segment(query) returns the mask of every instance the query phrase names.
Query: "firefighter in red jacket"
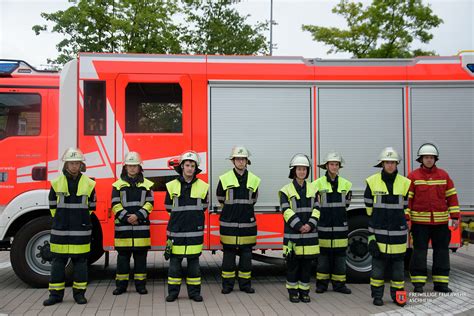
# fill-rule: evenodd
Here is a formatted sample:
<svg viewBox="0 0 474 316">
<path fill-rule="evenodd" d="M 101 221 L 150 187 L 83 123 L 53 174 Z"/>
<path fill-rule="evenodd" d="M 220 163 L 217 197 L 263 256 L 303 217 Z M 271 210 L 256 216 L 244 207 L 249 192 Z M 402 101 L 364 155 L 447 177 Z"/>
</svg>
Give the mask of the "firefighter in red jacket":
<svg viewBox="0 0 474 316">
<path fill-rule="evenodd" d="M 449 259 L 449 246 L 451 235 L 447 220 L 452 219 L 453 226 L 457 228 L 459 222 L 460 212 L 456 190 L 453 182 L 446 171 L 439 169 L 436 165 L 439 155 L 437 147 L 430 143 L 425 143 L 419 147 L 417 161 L 421 163 L 421 167 L 410 173 L 408 178 L 412 181 L 409 192 L 409 207 L 412 224 L 411 231 L 414 250 L 410 266 L 411 280 L 414 286 L 414 292 L 423 293 L 423 287 L 427 280 L 427 252 L 429 241 L 431 240 L 433 251 L 433 258 L 432 277 L 435 291 L 448 293 L 453 291 L 448 287 L 450 266 Z"/>
</svg>

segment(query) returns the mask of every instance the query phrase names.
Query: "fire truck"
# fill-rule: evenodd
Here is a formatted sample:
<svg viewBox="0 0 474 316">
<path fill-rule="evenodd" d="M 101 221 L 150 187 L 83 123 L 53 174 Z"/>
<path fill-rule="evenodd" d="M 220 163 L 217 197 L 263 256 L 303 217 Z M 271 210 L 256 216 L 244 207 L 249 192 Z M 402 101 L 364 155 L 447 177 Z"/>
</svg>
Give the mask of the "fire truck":
<svg viewBox="0 0 474 316">
<path fill-rule="evenodd" d="M 51 221 L 48 205 L 49 181 L 62 171 L 61 154 L 69 147 L 79 147 L 86 155 L 87 175 L 96 179 L 97 209 L 93 215 L 93 239 L 90 263 L 113 250 L 114 215 L 111 209 L 111 185 L 120 175 L 125 154 L 129 151 L 138 151 L 143 159 L 144 175 L 154 182 L 155 208 L 151 215 L 152 250 L 164 250 L 166 242 L 166 226 L 169 217 L 164 207 L 165 183 L 178 176 L 173 168 L 182 152 L 191 149 L 199 153 L 203 170 L 199 177 L 211 184 L 210 206 L 206 216 L 204 249 L 214 251 L 221 249 L 219 238 L 219 207 L 215 194 L 219 176 L 233 166 L 227 158 L 233 145 L 245 145 L 252 153 L 250 170 L 262 178 L 256 211 L 258 227 L 258 241 L 254 251 L 260 256 L 267 250 L 278 250 L 282 248 L 283 224 L 277 192 L 287 181 L 289 159 L 296 153 L 306 153 L 313 161 L 311 179 L 316 179 L 322 172 L 316 166 L 329 150 L 338 150 L 347 161 L 340 173 L 353 182 L 353 202 L 348 212 L 349 242 L 347 253 L 348 276 L 353 280 L 365 280 L 371 271 L 371 258 L 367 251 L 368 221 L 363 201 L 364 179 L 378 170 L 373 167 L 382 148 L 392 146 L 403 156 L 398 171 L 405 175 L 418 166 L 415 160 L 417 148 L 426 141 L 436 142 L 441 152 L 439 166 L 448 170 L 456 185 L 464 222 L 474 215 L 474 169 L 471 164 L 474 159 L 473 143 L 474 129 L 474 56 L 469 54 L 447 57 L 422 57 L 411 59 L 361 59 L 339 60 L 260 56 L 205 56 L 82 53 L 64 66 L 60 73 L 39 71 L 23 61 L 1 61 L 0 69 L 0 248 L 10 251 L 11 264 L 17 275 L 32 286 L 47 285 L 50 268 L 49 234 Z M 461 246 L 461 229 L 453 230 L 452 250 Z"/>
</svg>

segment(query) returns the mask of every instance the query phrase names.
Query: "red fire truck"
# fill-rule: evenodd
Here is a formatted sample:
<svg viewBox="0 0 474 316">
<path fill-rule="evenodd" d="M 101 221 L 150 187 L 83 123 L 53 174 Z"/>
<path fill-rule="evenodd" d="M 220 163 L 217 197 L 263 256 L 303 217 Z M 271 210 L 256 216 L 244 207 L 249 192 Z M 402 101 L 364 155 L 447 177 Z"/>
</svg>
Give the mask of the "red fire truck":
<svg viewBox="0 0 474 316">
<path fill-rule="evenodd" d="M 165 183 L 176 177 L 173 166 L 182 152 L 191 148 L 200 154 L 203 172 L 200 177 L 211 184 L 211 205 L 207 214 L 204 248 L 212 251 L 220 249 L 219 236 L 218 205 L 215 195 L 218 176 L 233 166 L 227 158 L 233 145 L 245 145 L 252 153 L 251 170 L 263 179 L 257 204 L 258 240 L 256 252 L 281 248 L 283 227 L 277 192 L 287 182 L 288 162 L 295 153 L 307 153 L 313 160 L 312 179 L 321 173 L 315 166 L 328 151 L 334 149 L 342 153 L 347 163 L 341 174 L 353 182 L 354 196 L 349 213 L 350 238 L 347 253 L 348 274 L 354 280 L 366 278 L 371 268 L 367 245 L 367 218 L 363 202 L 364 179 L 376 171 L 373 167 L 381 148 L 394 146 L 404 158 L 398 170 L 405 175 L 416 167 L 416 148 L 426 141 L 435 141 L 441 152 L 439 165 L 449 171 L 456 184 L 464 220 L 474 215 L 474 168 L 467 163 L 473 161 L 474 73 L 474 56 L 467 54 L 450 57 L 431 57 L 410 59 L 328 60 L 294 57 L 196 56 L 83 53 L 67 64 L 60 73 L 38 71 L 23 61 L 1 61 L 0 70 L 0 247 L 10 251 L 12 267 L 21 279 L 34 286 L 47 285 L 50 266 L 49 240 L 50 218 L 47 198 L 50 180 L 61 171 L 60 157 L 67 147 L 79 147 L 86 154 L 87 174 L 97 180 L 97 210 L 93 216 L 93 242 L 90 262 L 96 261 L 106 252 L 113 250 L 114 219 L 111 210 L 111 185 L 120 174 L 124 156 L 129 150 L 138 151 L 144 160 L 144 175 L 154 182 L 155 208 L 151 216 L 152 250 L 164 250 L 168 217 L 164 207 Z M 462 245 L 460 229 L 454 231 L 451 246 L 454 250 Z"/>
</svg>

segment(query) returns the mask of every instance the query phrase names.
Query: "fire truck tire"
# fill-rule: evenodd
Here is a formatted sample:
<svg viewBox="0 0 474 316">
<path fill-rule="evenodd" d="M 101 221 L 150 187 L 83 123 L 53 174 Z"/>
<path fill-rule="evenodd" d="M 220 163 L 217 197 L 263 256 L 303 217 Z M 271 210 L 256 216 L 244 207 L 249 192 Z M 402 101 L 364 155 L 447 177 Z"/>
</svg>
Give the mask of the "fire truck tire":
<svg viewBox="0 0 474 316">
<path fill-rule="evenodd" d="M 368 283 L 370 276 L 372 259 L 368 251 L 367 241 L 369 233 L 368 230 L 368 216 L 364 215 L 356 215 L 348 219 L 349 232 L 348 241 L 348 247 L 346 253 L 347 255 L 346 260 L 347 278 L 352 283 Z"/>
<path fill-rule="evenodd" d="M 26 283 L 33 287 L 48 287 L 51 266 L 50 259 L 49 244 L 51 224 L 51 217 L 47 216 L 43 216 L 38 218 L 34 219 L 27 223 L 15 234 L 10 253 L 10 258 L 12 267 L 17 276 Z M 69 282 L 72 278 L 73 267 L 70 261 L 66 267 L 66 281 Z"/>
</svg>

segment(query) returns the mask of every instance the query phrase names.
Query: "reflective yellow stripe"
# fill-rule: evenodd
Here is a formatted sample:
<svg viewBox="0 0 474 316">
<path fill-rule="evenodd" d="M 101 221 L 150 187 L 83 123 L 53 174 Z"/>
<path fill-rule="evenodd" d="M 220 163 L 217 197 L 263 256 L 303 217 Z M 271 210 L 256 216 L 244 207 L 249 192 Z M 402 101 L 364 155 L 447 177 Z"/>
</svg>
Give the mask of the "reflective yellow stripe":
<svg viewBox="0 0 474 316">
<path fill-rule="evenodd" d="M 449 281 L 449 276 L 433 275 L 432 276 L 433 282 L 442 283 L 448 283 Z"/>
<path fill-rule="evenodd" d="M 149 213 L 151 213 L 153 209 L 153 205 L 149 202 L 146 202 L 143 207 L 143 209 L 144 209 Z"/>
<path fill-rule="evenodd" d="M 445 185 L 447 184 L 447 180 L 427 180 L 429 181 L 421 180 L 415 180 L 414 183 L 414 185 Z"/>
<path fill-rule="evenodd" d="M 370 278 L 370 285 L 372 286 L 379 287 L 384 285 L 384 280 L 382 280 Z"/>
<path fill-rule="evenodd" d="M 290 208 L 289 208 L 285 210 L 283 214 L 285 222 L 289 222 L 288 221 L 293 215 L 295 215 L 295 212 Z"/>
<path fill-rule="evenodd" d="M 249 279 L 251 278 L 251 272 L 245 272 L 239 271 L 238 273 L 238 277 L 240 278 Z"/>
<path fill-rule="evenodd" d="M 345 282 L 346 280 L 346 275 L 337 275 L 333 274 L 332 276 L 331 274 L 331 280 L 336 281 Z"/>
<path fill-rule="evenodd" d="M 220 238 L 221 242 L 225 244 L 238 245 L 256 244 L 257 237 L 255 236 L 231 236 L 221 235 Z"/>
<path fill-rule="evenodd" d="M 56 209 L 50 209 L 50 210 L 52 217 L 54 217 L 56 213 Z"/>
<path fill-rule="evenodd" d="M 330 279 L 330 275 L 328 274 L 317 272 L 316 278 L 319 280 L 326 280 Z"/>
<path fill-rule="evenodd" d="M 408 193 L 408 197 L 411 198 L 415 197 L 414 196 L 414 192 L 410 191 Z"/>
<path fill-rule="evenodd" d="M 60 244 L 50 243 L 50 251 L 55 253 L 62 254 L 81 254 L 85 253 L 90 252 L 90 244 L 74 245 L 76 244 L 66 244 L 64 245 Z"/>
<path fill-rule="evenodd" d="M 115 279 L 119 281 L 124 281 L 129 280 L 129 274 L 116 274 L 116 278 Z"/>
<path fill-rule="evenodd" d="M 193 285 L 200 285 L 201 283 L 201 279 L 200 277 L 192 278 L 187 277 L 186 280 L 186 284 Z"/>
<path fill-rule="evenodd" d="M 182 280 L 183 279 L 179 278 L 168 277 L 168 284 L 175 285 L 180 285 Z"/>
<path fill-rule="evenodd" d="M 191 255 L 200 254 L 202 251 L 203 245 L 201 244 L 199 245 L 187 245 L 189 246 L 181 245 L 173 245 L 172 248 L 172 254 L 181 255 Z"/>
<path fill-rule="evenodd" d="M 81 289 L 82 290 L 86 289 L 87 285 L 87 282 L 73 282 L 73 288 L 77 289 Z"/>
<path fill-rule="evenodd" d="M 432 220 L 428 217 L 423 217 L 413 216 L 412 214 L 411 219 L 412 221 L 419 222 L 429 222 Z"/>
<path fill-rule="evenodd" d="M 64 290 L 65 288 L 65 282 L 61 282 L 63 283 L 49 283 L 48 291 L 49 290 Z"/>
<path fill-rule="evenodd" d="M 145 280 L 147 276 L 147 274 L 146 273 L 142 274 L 136 273 L 134 275 L 134 280 Z"/>
<path fill-rule="evenodd" d="M 391 286 L 392 288 L 403 289 L 404 287 L 404 281 L 391 281 Z"/>
<path fill-rule="evenodd" d="M 460 212 L 460 207 L 458 206 L 452 206 L 448 208 L 448 211 L 451 213 Z"/>
<path fill-rule="evenodd" d="M 320 246 L 318 245 L 309 245 L 305 246 L 296 246 L 294 249 L 296 255 L 315 255 L 320 253 Z"/>
<path fill-rule="evenodd" d="M 373 211 L 373 207 L 366 207 L 366 212 L 368 216 L 371 216 Z"/>
<path fill-rule="evenodd" d="M 457 194 L 457 193 L 455 188 L 451 188 L 453 189 L 446 190 L 445 194 L 446 196 L 447 197 Z"/>
<path fill-rule="evenodd" d="M 348 239 L 346 238 L 342 239 L 336 239 L 332 240 L 332 244 L 330 239 L 319 239 L 319 245 L 320 247 L 329 248 L 338 248 L 347 247 L 348 245 Z"/>
<path fill-rule="evenodd" d="M 416 276 L 412 276 L 411 274 L 410 279 L 411 277 L 411 282 L 414 283 L 426 283 L 427 277 L 428 276 L 420 276 L 422 275 Z"/>
<path fill-rule="evenodd" d="M 310 285 L 307 283 L 298 282 L 298 289 L 303 290 L 310 290 Z"/>
<path fill-rule="evenodd" d="M 405 253 L 406 251 L 406 243 L 400 244 L 388 244 L 377 242 L 378 245 L 380 250 L 382 253 L 391 254 L 398 254 Z"/>
<path fill-rule="evenodd" d="M 224 278 L 235 278 L 236 274 L 236 272 L 234 271 L 222 271 L 221 275 L 223 279 Z"/>
<path fill-rule="evenodd" d="M 289 289 L 298 289 L 298 283 L 296 282 L 290 282 L 286 281 L 286 288 Z"/>
<path fill-rule="evenodd" d="M 134 247 L 132 246 L 141 247 L 146 247 L 151 245 L 151 243 L 150 238 L 115 238 L 114 243 L 116 247 Z"/>
<path fill-rule="evenodd" d="M 313 209 L 311 216 L 312 217 L 314 217 L 319 220 L 320 216 L 320 211 L 316 209 Z"/>
<path fill-rule="evenodd" d="M 112 208 L 112 209 L 114 213 L 115 214 L 123 210 L 124 209 L 121 203 L 119 203 L 115 204 Z"/>
</svg>

